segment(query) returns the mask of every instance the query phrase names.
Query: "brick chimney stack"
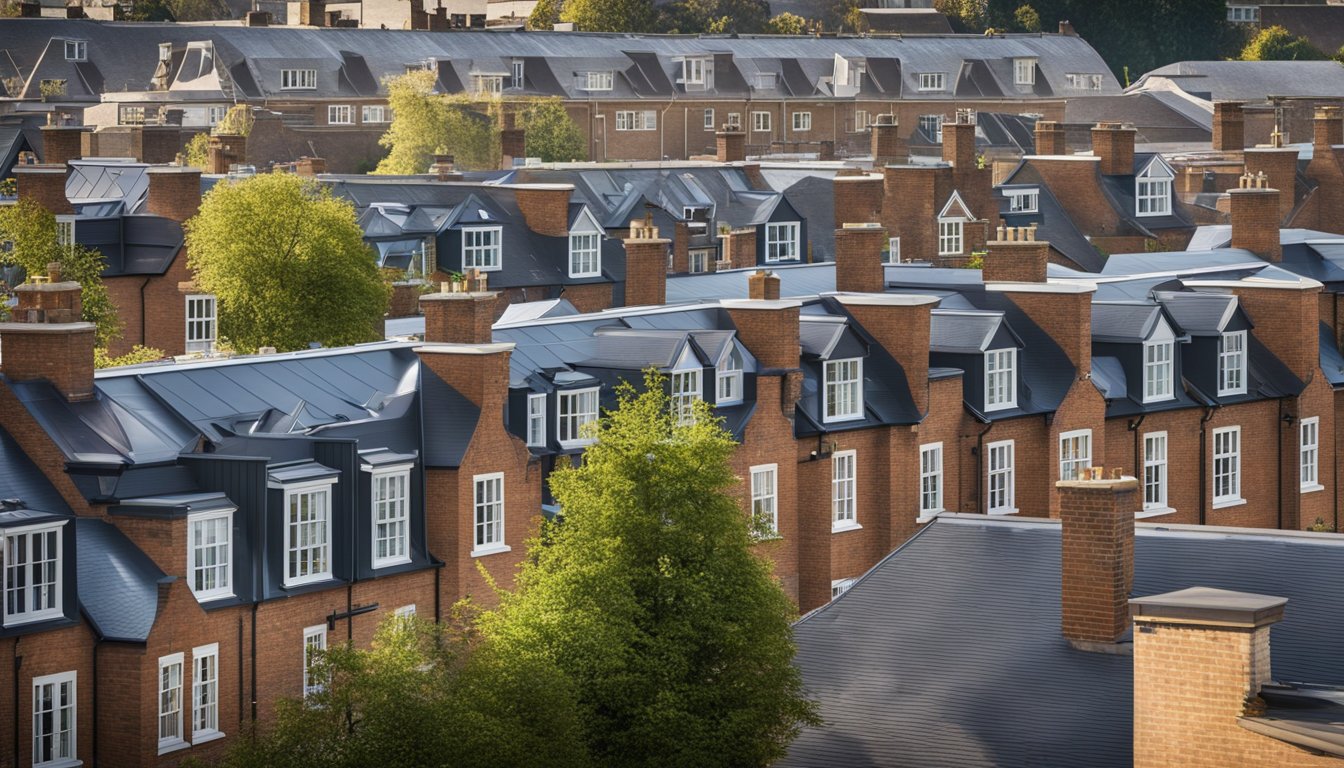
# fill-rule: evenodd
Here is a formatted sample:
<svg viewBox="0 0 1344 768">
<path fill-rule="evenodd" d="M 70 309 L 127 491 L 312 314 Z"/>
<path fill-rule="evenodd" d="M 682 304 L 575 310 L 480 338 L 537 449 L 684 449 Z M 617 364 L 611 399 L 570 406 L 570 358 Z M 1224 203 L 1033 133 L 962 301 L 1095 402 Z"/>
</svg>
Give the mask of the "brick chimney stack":
<svg viewBox="0 0 1344 768">
<path fill-rule="evenodd" d="M 450 154 L 435 154 L 433 163 L 429 169 L 430 174 L 434 175 L 437 181 L 445 182 L 452 181 L 460 181 L 464 178 L 463 174 L 455 169 L 455 157 Z"/>
<path fill-rule="evenodd" d="M 498 292 L 481 291 L 427 294 L 420 297 L 420 308 L 425 320 L 425 341 L 431 343 L 470 344 L 490 344 L 493 340 L 492 328 L 498 305 Z"/>
<path fill-rule="evenodd" d="M 1065 130 L 1062 125 L 1054 121 L 1037 119 L 1034 130 L 1036 155 L 1063 155 L 1067 154 Z"/>
<path fill-rule="evenodd" d="M 13 170 L 17 185 L 17 195 L 20 200 L 29 199 L 56 215 L 69 214 L 73 213 L 73 208 L 66 196 L 66 184 L 69 171 L 66 165 L 16 165 Z"/>
<path fill-rule="evenodd" d="M 525 130 L 516 124 L 516 116 L 512 113 L 507 113 L 504 117 L 504 125 L 500 132 L 501 154 L 501 169 L 507 169 L 512 168 L 514 159 L 526 158 L 526 139 Z"/>
<path fill-rule="evenodd" d="M 781 281 L 778 275 L 768 270 L 757 270 L 749 275 L 748 282 L 749 298 L 753 300 L 779 300 L 781 295 Z"/>
<path fill-rule="evenodd" d="M 570 184 L 528 184 L 514 186 L 516 201 L 527 225 L 530 229 L 539 234 L 552 237 L 569 237 L 569 203 L 575 187 Z"/>
<path fill-rule="evenodd" d="M 46 125 L 40 128 L 43 142 L 43 152 L 42 157 L 44 164 L 64 166 L 73 160 L 79 159 L 82 155 L 82 136 L 94 130 L 91 126 Z"/>
<path fill-rule="evenodd" d="M 1049 258 L 1049 242 L 1036 240 L 1036 225 L 1025 227 L 997 227 L 996 238 L 988 243 L 981 278 L 986 282 L 1045 283 Z"/>
<path fill-rule="evenodd" d="M 1313 145 L 1315 149 L 1328 151 L 1332 147 L 1344 145 L 1344 123 L 1341 123 L 1341 109 L 1336 106 L 1322 106 L 1315 109 L 1313 124 Z"/>
<path fill-rule="evenodd" d="M 1217 151 L 1239 151 L 1244 149 L 1244 131 L 1243 102 L 1219 101 L 1214 103 L 1214 109 L 1212 133 L 1212 148 Z"/>
<path fill-rule="evenodd" d="M 648 214 L 643 221 L 637 220 L 631 222 L 629 238 L 625 240 L 626 264 L 625 306 L 658 306 L 666 303 L 667 256 L 671 243 L 669 239 L 661 237 L 658 228 L 652 224 L 652 215 Z"/>
<path fill-rule="evenodd" d="M 181 223 L 185 222 L 197 214 L 201 201 L 201 173 L 199 169 L 185 166 L 153 166 L 146 170 L 149 184 L 146 208 L 147 212 Z"/>
<path fill-rule="evenodd" d="M 884 176 L 879 173 L 861 173 L 856 175 L 838 175 L 833 179 L 834 197 L 834 220 L 838 226 L 849 223 L 880 222 L 885 188 Z"/>
<path fill-rule="evenodd" d="M 954 121 L 944 123 L 942 127 L 942 158 L 958 170 L 974 169 L 976 165 L 977 150 L 975 141 L 976 129 L 971 112 L 958 110 Z"/>
<path fill-rule="evenodd" d="M 931 327 L 931 310 L 940 300 L 935 296 L 881 293 L 860 295 L 844 295 L 836 297 L 850 315 L 900 364 L 910 388 L 916 408 L 922 413 L 927 413 L 929 406 L 928 376 Z"/>
<path fill-rule="evenodd" d="M 209 172 L 216 175 L 227 174 L 231 165 L 240 164 L 245 164 L 247 156 L 246 150 L 247 138 L 238 134 L 217 134 L 209 138 L 208 155 Z"/>
<path fill-rule="evenodd" d="M 1267 178 L 1263 175 L 1252 176 L 1248 173 L 1241 176 L 1238 189 L 1229 190 L 1231 227 L 1231 245 L 1235 248 L 1243 248 L 1271 262 L 1278 262 L 1282 260 L 1279 213 L 1280 209 L 1279 191 L 1267 186 Z"/>
<path fill-rule="evenodd" d="M 870 124 L 871 140 L 871 150 L 873 157 L 873 165 L 874 169 L 880 169 L 886 165 L 899 162 L 902 154 L 901 149 L 901 142 L 898 136 L 898 123 L 894 114 L 885 113 L 877 115 L 874 122 Z"/>
<path fill-rule="evenodd" d="M 1091 131 L 1092 147 L 1093 154 L 1100 158 L 1100 172 L 1105 175 L 1134 175 L 1134 158 L 1136 129 L 1113 122 L 1098 123 Z"/>
<path fill-rule="evenodd" d="M 1245 727 L 1242 718 L 1263 713 L 1262 687 L 1272 681 L 1270 634 L 1272 625 L 1282 619 L 1287 598 L 1195 587 L 1169 593 L 1134 599 L 1133 666 L 1134 768 L 1157 768 L 1172 765 L 1177 755 L 1181 765 L 1203 767 L 1238 765 L 1329 765 L 1338 760 L 1319 757 Z"/>
<path fill-rule="evenodd" d="M 746 134 L 739 126 L 725 125 L 716 132 L 716 160 L 723 163 L 742 162 L 746 160 Z"/>
<path fill-rule="evenodd" d="M 837 292 L 882 293 L 886 288 L 885 271 L 881 255 L 888 244 L 886 230 L 878 224 L 855 224 L 847 223 L 835 231 L 835 284 Z"/>
<path fill-rule="evenodd" d="M 1244 163 L 1246 173 L 1256 176 L 1264 174 L 1267 186 L 1281 191 L 1279 198 L 1279 210 L 1280 222 L 1287 218 L 1293 207 L 1298 161 L 1298 150 L 1294 148 L 1248 148 L 1244 150 Z"/>
<path fill-rule="evenodd" d="M 52 264 L 48 276 L 32 276 L 28 282 L 14 289 L 19 303 L 11 315 L 11 322 L 0 323 L 0 339 L 4 352 L 0 370 L 9 381 L 17 381 L 47 380 L 69 401 L 85 400 L 93 396 L 95 325 L 80 321 L 82 309 L 80 284 L 74 281 L 60 282 L 60 264 Z"/>
<path fill-rule="evenodd" d="M 1104 650 L 1118 641 L 1130 627 L 1129 598 L 1133 577 L 1134 514 L 1140 509 L 1137 480 L 1131 476 L 1118 479 L 1061 481 L 1055 484 L 1060 494 L 1062 562 L 1062 631 L 1069 643 L 1080 650 Z"/>
</svg>

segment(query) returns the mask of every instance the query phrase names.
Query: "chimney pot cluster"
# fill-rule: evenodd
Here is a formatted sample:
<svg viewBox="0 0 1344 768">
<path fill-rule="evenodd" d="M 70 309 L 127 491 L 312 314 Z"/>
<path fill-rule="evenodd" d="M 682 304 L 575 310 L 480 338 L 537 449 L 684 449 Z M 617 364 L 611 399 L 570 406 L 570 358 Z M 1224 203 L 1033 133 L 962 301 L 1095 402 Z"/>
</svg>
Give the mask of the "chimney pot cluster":
<svg viewBox="0 0 1344 768">
<path fill-rule="evenodd" d="M 999 242 L 1037 242 L 1036 236 L 1037 224 L 1032 224 L 1024 227 L 1002 226 L 997 227 L 996 232 L 996 240 Z"/>
<path fill-rule="evenodd" d="M 1268 176 L 1262 171 L 1257 174 L 1253 174 L 1249 172 L 1244 173 L 1239 179 L 1239 188 L 1244 189 L 1263 189 L 1268 188 Z"/>
</svg>

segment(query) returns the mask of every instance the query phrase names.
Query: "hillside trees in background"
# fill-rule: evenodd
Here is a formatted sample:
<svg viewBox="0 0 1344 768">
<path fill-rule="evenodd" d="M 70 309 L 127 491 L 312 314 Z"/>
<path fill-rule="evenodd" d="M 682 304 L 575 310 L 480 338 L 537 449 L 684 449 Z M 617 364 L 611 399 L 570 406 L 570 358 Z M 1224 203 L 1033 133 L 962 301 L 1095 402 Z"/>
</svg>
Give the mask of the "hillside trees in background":
<svg viewBox="0 0 1344 768">
<path fill-rule="evenodd" d="M 658 32 L 658 15 L 652 0 L 564 0 L 559 15 L 559 21 L 574 23 L 577 30 L 596 32 Z"/>
<path fill-rule="evenodd" d="M 546 162 L 564 162 L 586 159 L 587 155 L 584 138 L 578 126 L 566 111 L 563 100 L 557 97 L 532 100 L 519 112 L 519 125 L 525 132 L 526 152 L 529 157 L 537 157 Z"/>
<path fill-rule="evenodd" d="M 1282 26 L 1271 26 L 1260 30 L 1247 44 L 1240 54 L 1240 60 L 1252 61 L 1325 60 L 1327 55 L 1315 47 L 1304 37 L 1295 36 Z"/>
<path fill-rule="evenodd" d="M 431 70 L 416 70 L 387 80 L 388 103 L 393 112 L 393 119 L 387 131 L 380 139 L 380 145 L 389 148 L 389 153 L 373 172 L 377 174 L 417 174 L 426 172 L 436 153 L 454 154 L 456 165 L 466 169 L 487 169 L 499 167 L 499 103 L 497 99 L 475 99 L 463 94 L 444 95 L 433 93 L 437 75 Z"/>
<path fill-rule="evenodd" d="M 219 330 L 239 351 L 251 352 L 262 346 L 273 346 L 281 351 L 307 348 L 311 342 L 333 347 L 381 339 L 381 320 L 387 309 L 389 292 L 364 241 L 351 203 L 334 198 L 327 189 L 308 179 L 289 174 L 272 173 L 218 183 L 203 198 L 199 213 L 185 224 L 189 264 L 201 291 L 217 296 Z"/>
<path fill-rule="evenodd" d="M 767 31 L 772 34 L 783 35 L 802 35 L 807 33 L 810 22 L 804 17 L 788 12 L 783 12 L 770 18 L 767 24 Z"/>
</svg>

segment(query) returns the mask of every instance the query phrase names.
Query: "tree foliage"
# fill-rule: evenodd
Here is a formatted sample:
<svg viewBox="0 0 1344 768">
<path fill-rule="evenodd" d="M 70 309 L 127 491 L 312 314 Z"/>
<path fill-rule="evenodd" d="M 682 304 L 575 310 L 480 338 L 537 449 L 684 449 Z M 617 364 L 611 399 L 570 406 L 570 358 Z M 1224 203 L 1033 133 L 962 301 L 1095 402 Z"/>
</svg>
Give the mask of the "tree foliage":
<svg viewBox="0 0 1344 768">
<path fill-rule="evenodd" d="M 559 21 L 574 23 L 577 30 L 588 32 L 654 32 L 658 15 L 651 0 L 564 0 L 560 10 Z"/>
<path fill-rule="evenodd" d="M 587 155 L 584 138 L 578 126 L 566 111 L 563 100 L 557 98 L 544 98 L 531 101 L 520 112 L 520 127 L 524 128 L 527 156 L 538 157 L 547 162 L 563 162 L 586 159 Z"/>
<path fill-rule="evenodd" d="M 769 4 L 764 0 L 679 0 L 660 7 L 659 31 L 692 34 L 760 33 L 768 30 L 769 18 Z"/>
<path fill-rule="evenodd" d="M 389 295 L 357 223 L 353 207 L 310 180 L 287 174 L 260 174 L 243 180 L 218 183 L 203 199 L 199 214 L 186 224 L 189 264 L 202 291 L 217 296 L 220 334 L 229 338 L 240 351 L 252 351 L 261 346 L 273 346 L 280 350 L 296 350 L 317 342 L 330 347 L 378 339 Z"/>
<path fill-rule="evenodd" d="M 96 348 L 94 354 L 95 369 L 133 365 L 164 360 L 168 355 L 162 350 L 136 344 L 129 352 L 117 357 L 110 357 L 105 348 Z"/>
<path fill-rule="evenodd" d="M 245 104 L 235 104 L 228 109 L 224 116 L 214 127 L 212 132 L 216 135 L 234 135 L 249 136 L 255 121 L 255 117 L 250 106 Z"/>
<path fill-rule="evenodd" d="M 618 389 L 619 408 L 605 415 L 580 468 L 562 467 L 551 476 L 551 490 L 564 511 L 563 523 L 548 528 L 546 545 L 534 546 L 519 575 L 517 592 L 504 596 L 499 610 L 483 617 L 484 630 L 509 654 L 551 660 L 576 683 L 586 741 L 596 763 L 606 766 L 764 766 L 779 758 L 802 725 L 815 722 L 814 706 L 804 698 L 791 635 L 792 604 L 777 585 L 766 560 L 752 551 L 747 517 L 732 494 L 742 486 L 729 467 L 734 441 L 703 403 L 697 404 L 693 422 L 682 424 L 671 415 L 664 379 L 650 373 L 642 395 L 627 384 Z"/>
<path fill-rule="evenodd" d="M 1328 58 L 1324 53 L 1315 47 L 1304 37 L 1292 35 L 1286 28 L 1277 25 L 1262 29 L 1250 40 L 1242 51 L 1240 58 L 1246 61 L 1324 60 Z"/>
<path fill-rule="evenodd" d="M 380 624 L 371 647 L 365 651 L 340 645 L 327 651 L 319 661 L 317 674 L 326 676 L 329 684 L 306 700 L 280 702 L 275 725 L 253 740 L 239 739 L 223 764 L 227 768 L 376 768 L 383 766 L 453 766 L 457 768 L 578 767 L 587 765 L 571 686 L 553 666 L 537 656 L 507 656 L 459 621 L 445 627 L 417 620 L 393 617 Z"/>
<path fill-rule="evenodd" d="M 204 170 L 209 167 L 209 134 L 202 132 L 194 134 L 184 148 L 184 161 L 188 166 Z"/>
<path fill-rule="evenodd" d="M 79 282 L 81 286 L 82 319 L 96 325 L 95 344 L 102 348 L 121 334 L 121 324 L 101 278 L 105 263 L 100 252 L 75 244 L 63 244 L 58 241 L 57 222 L 54 215 L 30 199 L 20 199 L 13 205 L 0 207 L 0 242 L 11 242 L 11 249 L 0 254 L 4 263 L 21 266 L 28 275 L 46 275 L 49 263 L 60 262 L 63 279 Z"/>
<path fill-rule="evenodd" d="M 380 139 L 380 144 L 390 150 L 374 172 L 380 174 L 417 174 L 426 172 L 436 153 L 452 153 L 457 165 L 469 169 L 496 168 L 499 161 L 499 108 L 497 100 L 475 100 L 462 94 L 444 95 L 434 93 L 435 74 L 428 70 L 417 70 L 387 80 L 388 103 L 393 111 L 393 119 L 387 131 Z"/>
<path fill-rule="evenodd" d="M 934 0 L 934 8 L 948 17 L 949 22 L 955 31 L 976 33 L 984 31 L 986 27 L 988 12 L 988 5 L 987 0 Z"/>
<path fill-rule="evenodd" d="M 1030 5 L 1022 5 L 1015 10 L 1013 16 L 1015 29 L 1025 32 L 1041 32 L 1041 21 L 1039 13 Z"/>
<path fill-rule="evenodd" d="M 551 30 L 559 19 L 561 4 L 561 0 L 538 0 L 527 20 L 526 26 L 527 30 Z"/>
<path fill-rule="evenodd" d="M 802 35 L 807 33 L 809 22 L 806 18 L 787 12 L 783 12 L 770 18 L 767 25 L 769 33 L 783 35 Z"/>
</svg>

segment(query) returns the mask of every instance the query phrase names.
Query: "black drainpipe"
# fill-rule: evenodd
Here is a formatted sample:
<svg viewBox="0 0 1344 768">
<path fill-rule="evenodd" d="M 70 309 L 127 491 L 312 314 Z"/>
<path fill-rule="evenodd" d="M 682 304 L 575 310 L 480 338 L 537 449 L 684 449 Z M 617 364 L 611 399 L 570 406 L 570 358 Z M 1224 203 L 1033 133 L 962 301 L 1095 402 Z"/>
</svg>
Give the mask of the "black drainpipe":
<svg viewBox="0 0 1344 768">
<path fill-rule="evenodd" d="M 985 478 L 985 466 L 983 454 L 985 436 L 992 430 L 997 422 L 987 421 L 988 426 L 977 435 L 977 446 L 975 452 L 977 459 L 976 487 L 977 491 L 977 506 L 981 514 L 987 514 L 987 501 L 984 484 Z"/>
<path fill-rule="evenodd" d="M 244 721 L 244 696 L 245 684 L 244 661 L 243 653 L 245 648 L 243 619 L 240 614 L 237 623 L 237 649 L 238 657 L 237 674 L 238 690 L 237 694 L 238 704 L 238 719 L 240 726 Z"/>
<path fill-rule="evenodd" d="M 1135 477 L 1139 479 L 1141 488 L 1143 488 L 1144 476 L 1144 466 L 1141 454 L 1141 444 L 1140 429 L 1146 418 L 1147 413 L 1143 411 L 1137 421 L 1128 421 L 1127 428 L 1134 434 L 1133 441 L 1134 469 Z"/>
<path fill-rule="evenodd" d="M 253 600 L 251 614 L 251 689 L 250 694 L 251 708 L 251 722 L 256 723 L 258 715 L 257 686 L 257 616 L 259 601 Z"/>
<path fill-rule="evenodd" d="M 1277 527 L 1280 531 L 1284 529 L 1284 512 L 1283 461 L 1283 444 L 1286 437 L 1281 430 L 1277 436 L 1277 466 L 1276 477 L 1278 517 Z M 1295 417 L 1284 411 L 1286 397 L 1279 397 L 1278 402 L 1278 421 L 1282 428 L 1291 426 L 1295 421 Z M 1318 450 L 1318 466 L 1319 464 L 1319 435 L 1317 440 Z"/>
<path fill-rule="evenodd" d="M 145 292 L 150 278 L 146 277 L 142 283 L 139 290 L 140 296 L 140 332 L 141 344 L 148 347 L 149 343 L 146 337 L 146 307 Z"/>
<path fill-rule="evenodd" d="M 1208 474 L 1207 433 L 1206 424 L 1213 416 L 1219 406 L 1212 405 L 1205 408 L 1205 413 L 1200 422 L 1200 458 L 1199 479 L 1199 514 L 1198 523 L 1203 526 L 1206 522 L 1207 484 Z"/>
</svg>

